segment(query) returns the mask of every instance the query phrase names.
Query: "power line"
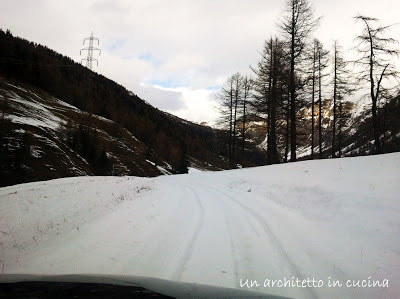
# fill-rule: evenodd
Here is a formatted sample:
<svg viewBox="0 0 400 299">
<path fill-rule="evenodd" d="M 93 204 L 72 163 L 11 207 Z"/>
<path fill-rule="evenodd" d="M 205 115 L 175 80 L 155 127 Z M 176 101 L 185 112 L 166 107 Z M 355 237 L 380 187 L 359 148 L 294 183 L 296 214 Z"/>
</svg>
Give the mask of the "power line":
<svg viewBox="0 0 400 299">
<path fill-rule="evenodd" d="M 101 54 L 101 50 L 93 47 L 93 41 L 96 40 L 97 40 L 99 46 L 99 39 L 94 37 L 93 36 L 93 32 L 92 32 L 90 37 L 84 39 L 83 44 L 84 46 L 86 40 L 89 40 L 89 46 L 80 50 L 80 56 L 82 52 L 82 51 L 87 50 L 88 52 L 87 57 L 86 59 L 82 59 L 81 62 L 85 60 L 86 60 L 86 67 L 92 70 L 92 62 L 95 61 L 96 61 L 98 67 L 98 60 L 94 58 L 93 57 L 93 52 L 98 50 L 99 51 L 99 55 Z"/>
</svg>

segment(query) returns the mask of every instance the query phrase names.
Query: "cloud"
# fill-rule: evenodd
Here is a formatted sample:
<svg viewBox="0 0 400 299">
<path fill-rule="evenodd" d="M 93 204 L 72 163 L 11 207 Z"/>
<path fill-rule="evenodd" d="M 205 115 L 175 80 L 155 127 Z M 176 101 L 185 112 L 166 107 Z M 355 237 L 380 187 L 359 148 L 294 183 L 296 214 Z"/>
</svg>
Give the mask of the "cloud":
<svg viewBox="0 0 400 299">
<path fill-rule="evenodd" d="M 187 119 L 199 123 L 203 122 L 207 122 L 210 124 L 214 123 L 218 116 L 217 110 L 215 108 L 217 104 L 215 102 L 215 92 L 210 90 L 202 89 L 195 90 L 190 88 L 177 88 L 182 94 L 182 99 L 185 104 L 182 108 L 173 110 L 168 108 L 167 111 L 176 115 L 182 118 Z"/>
<path fill-rule="evenodd" d="M 215 116 L 212 107 L 215 103 L 212 93 L 224 82 L 226 78 L 236 72 L 249 72 L 249 65 L 256 65 L 265 39 L 277 33 L 276 24 L 283 8 L 284 1 L 247 0 L 204 0 L 198 1 L 176 0 L 89 0 L 85 1 L 73 0 L 19 0 L 7 1 L 1 0 L 0 28 L 10 29 L 14 34 L 45 45 L 79 62 L 84 57 L 79 55 L 83 40 L 93 31 L 95 36 L 99 38 L 102 51 L 96 71 L 121 84 L 157 107 L 194 121 L 208 120 Z M 352 40 L 361 28 L 355 24 L 351 18 L 359 12 L 380 18 L 385 24 L 398 22 L 399 2 L 383 0 L 378 4 L 373 0 L 355 1 L 338 0 L 334 1 L 314 1 L 316 15 L 324 15 L 320 30 L 315 32 L 330 49 L 332 39 L 340 39 L 345 49 L 351 46 Z"/>
<path fill-rule="evenodd" d="M 172 112 L 177 111 L 184 110 L 187 108 L 182 96 L 182 92 L 172 89 L 168 89 L 160 87 L 150 86 L 143 84 L 136 88 L 135 92 L 138 96 L 147 101 L 154 106 L 162 110 L 167 111 L 167 110 Z"/>
<path fill-rule="evenodd" d="M 116 0 L 111 1 L 107 0 L 98 0 L 91 4 L 90 9 L 98 13 L 115 15 L 119 15 L 130 14 L 130 7 L 126 1 Z"/>
</svg>

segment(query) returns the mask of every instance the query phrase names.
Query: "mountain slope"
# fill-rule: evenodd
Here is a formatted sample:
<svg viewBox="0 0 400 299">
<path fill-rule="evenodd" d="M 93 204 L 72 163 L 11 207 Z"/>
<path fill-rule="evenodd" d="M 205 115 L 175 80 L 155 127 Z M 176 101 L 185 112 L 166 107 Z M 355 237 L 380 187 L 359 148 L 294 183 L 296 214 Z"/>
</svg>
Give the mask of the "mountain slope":
<svg viewBox="0 0 400 299">
<path fill-rule="evenodd" d="M 375 156 L 299 162 L 287 164 L 218 172 L 197 172 L 192 174 L 151 178 L 125 177 L 121 178 L 99 177 L 71 178 L 0 188 L 0 240 L 3 244 L 5 260 L 5 273 L 63 274 L 81 273 L 139 275 L 188 282 L 247 289 L 246 280 L 257 280 L 259 287 L 253 286 L 258 291 L 297 298 L 374 298 L 378 297 L 397 298 L 400 291 L 400 248 L 398 240 L 400 221 L 400 210 L 398 202 L 400 153 Z M 292 286 L 297 279 L 314 279 L 323 285 Z M 289 279 L 289 287 L 263 285 L 267 281 Z M 378 281 L 381 286 L 361 287 L 362 283 L 372 283 Z M 328 287 L 329 282 L 338 281 L 342 287 Z"/>
<path fill-rule="evenodd" d="M 59 54 L 47 48 L 14 36 L 10 32 L 6 33 L 0 30 L 0 75 L 7 80 L 15 80 L 20 85 L 38 88 L 52 96 L 83 111 L 109 119 L 128 131 L 147 146 L 157 158 L 163 161 L 167 161 L 174 173 L 179 173 L 187 171 L 187 166 L 192 158 L 207 165 L 211 165 L 211 169 L 222 169 L 227 167 L 219 141 L 219 136 L 222 132 L 173 117 L 153 107 L 120 85 Z"/>
<path fill-rule="evenodd" d="M 170 166 L 164 161 L 156 158 L 154 153 L 142 142 L 137 139 L 128 131 L 112 121 L 80 110 L 75 107 L 49 95 L 39 89 L 27 86 L 23 87 L 0 77 L 0 106 L 2 110 L 0 117 L 0 137 L 1 141 L 0 156 L 2 162 L 0 168 L 0 181 L 2 186 L 11 184 L 69 176 L 86 175 L 121 175 L 154 176 L 172 172 Z"/>
</svg>

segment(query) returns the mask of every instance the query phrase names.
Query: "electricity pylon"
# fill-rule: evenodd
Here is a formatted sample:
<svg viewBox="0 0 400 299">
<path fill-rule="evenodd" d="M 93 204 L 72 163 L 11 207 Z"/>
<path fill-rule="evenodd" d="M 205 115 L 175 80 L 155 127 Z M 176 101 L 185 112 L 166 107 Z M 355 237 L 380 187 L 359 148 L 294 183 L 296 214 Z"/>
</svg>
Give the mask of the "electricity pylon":
<svg viewBox="0 0 400 299">
<path fill-rule="evenodd" d="M 87 58 L 85 59 L 82 59 L 81 62 L 82 62 L 85 60 L 86 60 L 86 67 L 88 67 L 91 71 L 92 69 L 92 62 L 95 61 L 96 61 L 98 67 L 98 60 L 94 58 L 93 57 L 93 51 L 99 51 L 99 55 L 101 54 L 101 50 L 93 47 L 93 41 L 96 40 L 97 40 L 99 46 L 99 39 L 94 37 L 93 36 L 93 32 L 92 32 L 90 37 L 84 39 L 83 44 L 84 46 L 86 40 L 89 40 L 89 46 L 80 50 L 80 56 L 82 52 L 82 51 L 86 50 L 88 51 Z"/>
</svg>

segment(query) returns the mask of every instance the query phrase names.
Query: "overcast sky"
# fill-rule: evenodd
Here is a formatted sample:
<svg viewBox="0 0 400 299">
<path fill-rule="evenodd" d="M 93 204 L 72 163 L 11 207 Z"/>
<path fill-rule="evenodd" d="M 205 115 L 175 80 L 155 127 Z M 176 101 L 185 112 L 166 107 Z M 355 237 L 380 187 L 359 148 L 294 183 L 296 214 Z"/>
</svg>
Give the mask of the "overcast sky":
<svg viewBox="0 0 400 299">
<path fill-rule="evenodd" d="M 93 70 L 121 84 L 158 108 L 196 122 L 213 122 L 216 117 L 214 94 L 227 77 L 236 72 L 249 72 L 249 65 L 256 65 L 264 40 L 277 33 L 276 24 L 284 7 L 285 0 L 111 0 L 0 0 L 0 26 L 3 30 L 10 29 L 13 34 L 47 46 L 79 62 L 85 57 L 79 55 L 83 40 L 93 31 L 95 37 L 100 39 L 101 56 L 97 57 L 100 65 Z M 316 16 L 324 16 L 321 24 L 315 35 L 324 42 L 327 48 L 331 48 L 332 40 L 336 39 L 347 49 L 353 46 L 353 39 L 362 30 L 362 25 L 355 23 L 352 18 L 358 13 L 379 18 L 385 24 L 400 23 L 400 0 L 323 0 L 311 2 L 315 9 Z M 400 26 L 393 28 L 393 36 L 400 40 Z"/>
</svg>

